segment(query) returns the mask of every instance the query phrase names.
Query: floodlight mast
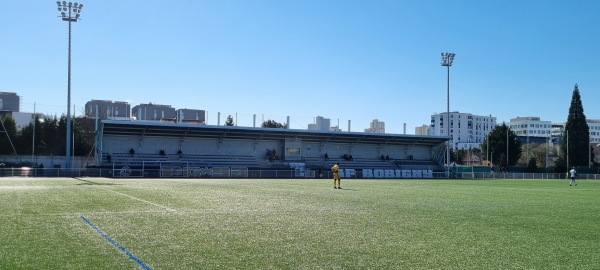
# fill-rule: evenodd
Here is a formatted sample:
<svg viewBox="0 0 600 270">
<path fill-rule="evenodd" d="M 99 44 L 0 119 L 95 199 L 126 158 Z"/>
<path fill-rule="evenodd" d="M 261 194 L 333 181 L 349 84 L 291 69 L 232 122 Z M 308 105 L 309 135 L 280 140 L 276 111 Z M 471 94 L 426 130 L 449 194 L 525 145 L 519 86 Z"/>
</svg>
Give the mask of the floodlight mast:
<svg viewBox="0 0 600 270">
<path fill-rule="evenodd" d="M 442 60 L 441 65 L 447 67 L 447 113 L 446 117 L 447 121 L 447 133 L 450 138 L 447 144 L 446 159 L 446 174 L 450 179 L 450 173 L 449 169 L 450 163 L 450 144 L 452 141 L 452 137 L 450 133 L 450 95 L 449 96 L 450 88 L 449 86 L 450 82 L 450 66 L 452 66 L 455 54 L 446 52 L 441 54 Z"/>
<path fill-rule="evenodd" d="M 71 168 L 71 115 L 70 109 L 71 97 L 71 30 L 72 28 L 71 23 L 76 22 L 80 19 L 80 15 L 83 5 L 76 2 L 75 3 L 63 1 L 57 1 L 58 10 L 60 13 L 63 21 L 68 21 L 68 74 L 67 113 L 67 117 L 66 146 L 66 153 L 65 168 Z"/>
</svg>

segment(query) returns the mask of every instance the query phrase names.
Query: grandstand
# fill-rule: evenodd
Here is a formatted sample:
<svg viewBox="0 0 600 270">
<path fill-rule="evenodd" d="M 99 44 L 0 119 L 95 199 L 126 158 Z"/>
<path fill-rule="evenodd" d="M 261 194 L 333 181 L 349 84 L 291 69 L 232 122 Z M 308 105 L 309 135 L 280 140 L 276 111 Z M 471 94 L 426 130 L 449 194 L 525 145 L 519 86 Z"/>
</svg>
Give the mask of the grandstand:
<svg viewBox="0 0 600 270">
<path fill-rule="evenodd" d="M 329 177 L 329 168 L 338 161 L 342 165 L 342 177 L 401 178 L 413 176 L 424 177 L 443 171 L 444 145 L 448 137 L 350 132 L 336 132 L 283 129 L 279 128 L 260 128 L 229 126 L 217 126 L 182 123 L 165 123 L 150 121 L 133 121 L 103 120 L 96 135 L 96 166 L 113 169 L 113 176 L 128 177 L 320 177 Z"/>
</svg>

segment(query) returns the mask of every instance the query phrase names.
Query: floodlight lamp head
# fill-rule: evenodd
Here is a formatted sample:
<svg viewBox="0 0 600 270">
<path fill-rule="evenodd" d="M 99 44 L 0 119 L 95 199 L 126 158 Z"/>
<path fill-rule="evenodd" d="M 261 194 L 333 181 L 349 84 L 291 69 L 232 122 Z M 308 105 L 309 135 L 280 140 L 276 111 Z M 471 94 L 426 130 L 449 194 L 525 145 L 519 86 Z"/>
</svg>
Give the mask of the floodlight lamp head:
<svg viewBox="0 0 600 270">
<path fill-rule="evenodd" d="M 441 65 L 444 66 L 451 66 L 455 55 L 456 54 L 452 53 L 444 52 L 446 53 L 442 53 L 442 61 Z"/>
<path fill-rule="evenodd" d="M 72 7 L 73 3 L 72 2 L 68 2 L 68 7 Z"/>
</svg>

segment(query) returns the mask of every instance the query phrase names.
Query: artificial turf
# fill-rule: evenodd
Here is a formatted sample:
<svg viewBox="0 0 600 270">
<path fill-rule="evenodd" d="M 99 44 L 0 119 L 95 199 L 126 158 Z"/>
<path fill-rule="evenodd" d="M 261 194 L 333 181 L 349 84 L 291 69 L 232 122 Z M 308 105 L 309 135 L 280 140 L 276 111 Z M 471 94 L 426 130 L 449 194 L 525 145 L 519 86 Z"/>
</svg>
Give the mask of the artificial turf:
<svg viewBox="0 0 600 270">
<path fill-rule="evenodd" d="M 570 187 L 565 180 L 342 180 L 342 190 L 333 189 L 333 180 L 326 179 L 160 179 L 51 178 L 0 178 L 0 269 L 124 269 L 141 268 L 145 265 L 153 269 L 600 269 L 600 233 L 597 229 L 600 222 L 600 181 L 590 180 L 578 181 L 578 187 Z"/>
</svg>

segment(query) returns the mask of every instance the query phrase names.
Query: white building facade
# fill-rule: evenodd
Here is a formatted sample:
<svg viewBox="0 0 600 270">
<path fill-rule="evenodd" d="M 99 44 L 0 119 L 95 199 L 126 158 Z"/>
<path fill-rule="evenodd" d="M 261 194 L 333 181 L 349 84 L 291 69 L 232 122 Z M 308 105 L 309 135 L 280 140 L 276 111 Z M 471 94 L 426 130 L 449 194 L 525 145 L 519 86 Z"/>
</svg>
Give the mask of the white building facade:
<svg viewBox="0 0 600 270">
<path fill-rule="evenodd" d="M 329 131 L 337 131 L 341 132 L 342 131 L 339 126 L 331 126 L 331 119 L 322 117 L 323 116 L 316 116 L 313 124 L 308 124 L 308 130 Z M 350 127 L 350 122 L 348 124 Z"/>
<path fill-rule="evenodd" d="M 315 117 L 314 123 L 308 125 L 308 130 L 314 130 L 325 131 L 329 131 L 331 128 L 331 121 L 329 118 L 325 118 L 321 116 L 316 116 L 318 117 Z"/>
<path fill-rule="evenodd" d="M 600 143 L 600 119 L 586 119 L 586 121 L 589 127 L 590 137 L 590 142 L 595 143 Z"/>
<path fill-rule="evenodd" d="M 415 128 L 415 135 L 428 135 L 429 126 L 424 124 L 422 126 L 418 127 Z"/>
<path fill-rule="evenodd" d="M 488 133 L 492 131 L 496 125 L 496 117 L 491 116 L 486 116 L 474 115 L 470 113 L 461 113 L 457 111 L 450 113 L 448 118 L 446 113 L 439 113 L 431 116 L 431 123 L 429 126 L 428 135 L 445 136 L 451 136 L 451 146 L 455 149 L 479 148 L 485 139 Z M 448 121 L 450 132 L 448 135 Z"/>
<path fill-rule="evenodd" d="M 541 121 L 539 117 L 519 117 L 510 119 L 509 125 L 512 131 L 513 131 L 520 137 L 534 137 L 557 138 L 556 142 L 559 142 L 564 134 L 565 130 L 565 123 L 552 123 L 549 121 Z M 586 119 L 590 132 L 590 143 L 600 143 L 600 119 Z"/>
<path fill-rule="evenodd" d="M 538 117 L 517 117 L 515 118 L 511 118 L 508 124 L 507 124 L 510 128 L 517 136 L 529 138 L 530 137 L 539 137 L 550 138 L 552 134 L 552 125 L 551 121 L 543 121 Z"/>
<path fill-rule="evenodd" d="M 385 122 L 379 121 L 378 119 L 374 119 L 370 124 L 370 128 L 364 130 L 364 132 L 369 133 L 385 133 Z"/>
</svg>

